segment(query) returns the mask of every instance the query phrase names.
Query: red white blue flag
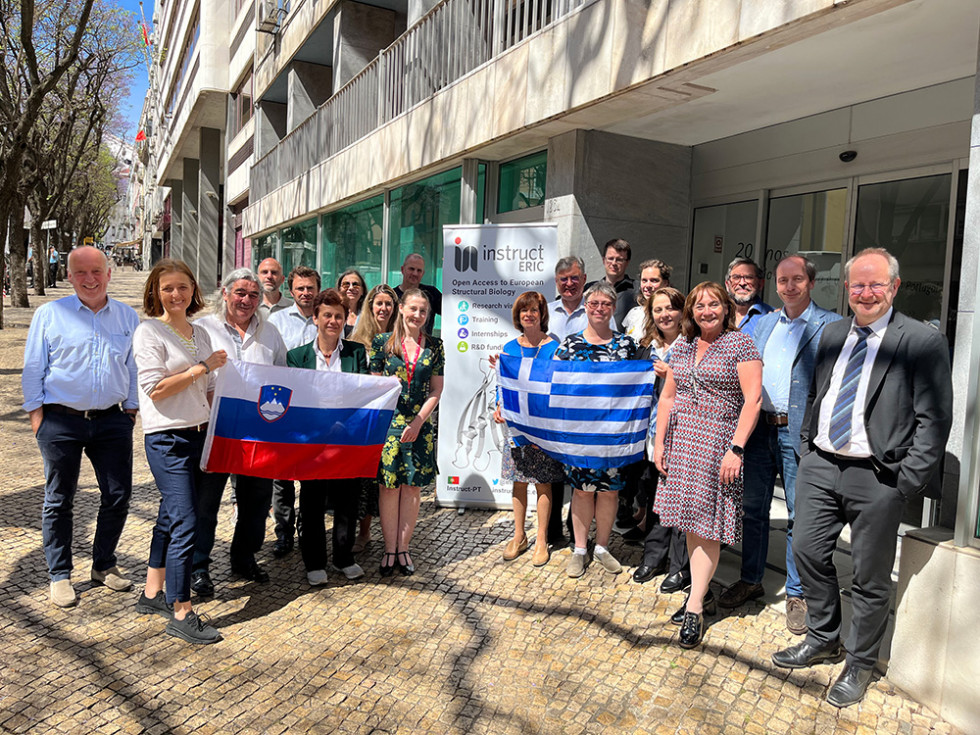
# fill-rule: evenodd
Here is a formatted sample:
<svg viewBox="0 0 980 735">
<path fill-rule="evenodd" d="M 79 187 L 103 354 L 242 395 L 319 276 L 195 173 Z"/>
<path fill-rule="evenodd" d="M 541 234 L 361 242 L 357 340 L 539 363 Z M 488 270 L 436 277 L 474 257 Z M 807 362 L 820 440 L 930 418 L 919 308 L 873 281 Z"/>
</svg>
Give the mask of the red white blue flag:
<svg viewBox="0 0 980 735">
<path fill-rule="evenodd" d="M 207 438 L 201 465 L 204 470 L 283 480 L 300 480 L 375 477 L 387 433 L 401 389 L 401 382 L 396 378 L 272 366 L 230 360 L 219 372 Z"/>
</svg>

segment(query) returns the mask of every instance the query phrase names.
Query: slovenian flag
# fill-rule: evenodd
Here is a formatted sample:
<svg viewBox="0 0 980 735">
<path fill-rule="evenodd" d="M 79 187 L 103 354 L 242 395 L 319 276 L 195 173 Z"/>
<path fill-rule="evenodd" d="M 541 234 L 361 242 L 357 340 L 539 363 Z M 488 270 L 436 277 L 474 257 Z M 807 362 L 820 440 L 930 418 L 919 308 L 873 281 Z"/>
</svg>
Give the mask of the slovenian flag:
<svg viewBox="0 0 980 735">
<path fill-rule="evenodd" d="M 601 362 L 545 360 L 502 355 L 498 364 L 498 381 L 502 404 L 501 412 L 517 445 L 534 444 L 559 461 L 572 467 L 602 469 L 625 466 L 643 459 L 645 443 L 650 421 L 656 376 L 650 361 Z"/>
<path fill-rule="evenodd" d="M 401 389 L 398 378 L 261 365 L 231 360 L 219 372 L 201 468 L 211 472 L 225 472 L 272 479 L 299 480 L 375 477 L 388 430 Z"/>
</svg>

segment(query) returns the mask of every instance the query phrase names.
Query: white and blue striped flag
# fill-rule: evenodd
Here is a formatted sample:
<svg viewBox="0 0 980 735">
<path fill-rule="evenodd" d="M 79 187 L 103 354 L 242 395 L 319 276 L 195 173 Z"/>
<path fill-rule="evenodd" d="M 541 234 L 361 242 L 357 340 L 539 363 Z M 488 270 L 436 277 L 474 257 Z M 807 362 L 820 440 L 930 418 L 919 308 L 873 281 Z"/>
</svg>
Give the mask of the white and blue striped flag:
<svg viewBox="0 0 980 735">
<path fill-rule="evenodd" d="M 517 445 L 534 444 L 559 461 L 573 467 L 600 469 L 625 466 L 642 459 L 650 420 L 656 375 L 650 361 L 599 362 L 546 360 L 501 355 L 498 366 L 498 384 L 500 389 L 502 414 Z"/>
</svg>

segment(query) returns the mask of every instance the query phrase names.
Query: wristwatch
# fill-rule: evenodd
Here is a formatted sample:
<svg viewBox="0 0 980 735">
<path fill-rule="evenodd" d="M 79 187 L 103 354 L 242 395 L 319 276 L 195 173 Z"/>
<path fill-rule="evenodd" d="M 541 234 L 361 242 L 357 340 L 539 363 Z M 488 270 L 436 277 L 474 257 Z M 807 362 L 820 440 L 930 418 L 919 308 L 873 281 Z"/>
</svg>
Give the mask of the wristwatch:
<svg viewBox="0 0 980 735">
<path fill-rule="evenodd" d="M 744 448 L 741 446 L 735 444 L 731 444 L 730 451 L 738 457 L 742 458 L 744 454 Z"/>
</svg>

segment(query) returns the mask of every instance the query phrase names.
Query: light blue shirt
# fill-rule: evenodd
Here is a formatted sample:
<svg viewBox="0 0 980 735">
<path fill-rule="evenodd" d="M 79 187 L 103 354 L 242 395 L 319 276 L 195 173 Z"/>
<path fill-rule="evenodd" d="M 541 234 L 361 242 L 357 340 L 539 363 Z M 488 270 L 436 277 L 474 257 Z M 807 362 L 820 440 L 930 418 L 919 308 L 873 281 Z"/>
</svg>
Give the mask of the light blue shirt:
<svg viewBox="0 0 980 735">
<path fill-rule="evenodd" d="M 286 309 L 272 313 L 269 317 L 269 322 L 276 327 L 286 345 L 288 351 L 311 342 L 317 336 L 317 329 L 313 322 L 312 317 L 305 317 L 294 302 Z"/>
<path fill-rule="evenodd" d="M 788 414 L 793 365 L 800 341 L 813 312 L 813 301 L 796 319 L 789 320 L 784 311 L 780 313 L 778 320 L 766 342 L 763 358 L 763 396 L 762 409 L 770 413 Z"/>
<path fill-rule="evenodd" d="M 105 409 L 121 403 L 125 409 L 138 409 L 137 368 L 132 349 L 132 336 L 139 323 L 139 316 L 131 307 L 110 298 L 105 307 L 94 313 L 74 294 L 40 306 L 33 317 L 27 339 L 22 377 L 23 409 L 30 412 L 46 404 L 61 404 L 80 411 Z"/>
<path fill-rule="evenodd" d="M 754 337 L 754 331 L 760 317 L 773 311 L 775 309 L 764 302 L 760 301 L 750 306 L 744 318 L 739 322 L 738 327 L 739 331 Z"/>
</svg>

